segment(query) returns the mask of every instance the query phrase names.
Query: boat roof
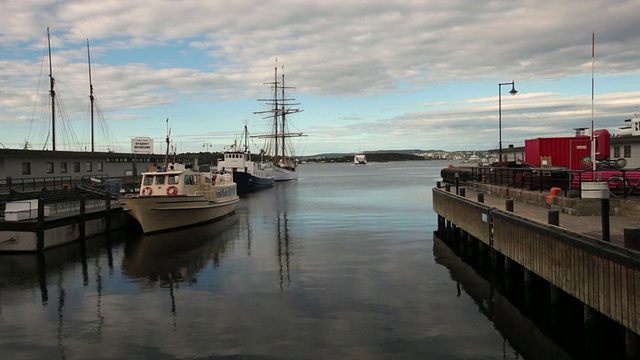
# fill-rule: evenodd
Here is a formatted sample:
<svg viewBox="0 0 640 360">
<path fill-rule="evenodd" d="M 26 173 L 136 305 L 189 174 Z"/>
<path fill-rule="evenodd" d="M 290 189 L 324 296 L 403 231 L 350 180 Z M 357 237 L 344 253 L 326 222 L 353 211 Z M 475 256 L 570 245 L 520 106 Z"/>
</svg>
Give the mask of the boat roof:
<svg viewBox="0 0 640 360">
<path fill-rule="evenodd" d="M 192 169 L 173 169 L 175 170 L 159 171 L 152 171 L 142 172 L 142 175 L 174 175 L 183 173 L 187 172 L 196 173 L 201 173 Z"/>
</svg>

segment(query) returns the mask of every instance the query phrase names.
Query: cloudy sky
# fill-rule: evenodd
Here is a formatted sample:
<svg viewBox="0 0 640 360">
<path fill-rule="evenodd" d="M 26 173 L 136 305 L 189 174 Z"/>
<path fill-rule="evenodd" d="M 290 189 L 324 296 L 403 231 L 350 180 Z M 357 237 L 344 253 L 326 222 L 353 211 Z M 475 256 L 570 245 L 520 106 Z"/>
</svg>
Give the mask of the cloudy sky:
<svg viewBox="0 0 640 360">
<path fill-rule="evenodd" d="M 573 128 L 594 126 L 615 132 L 640 107 L 640 0 L 522 1 L 430 0 L 416 1 L 352 0 L 300 0 L 232 1 L 208 0 L 101 1 L 0 0 L 3 17 L 0 26 L 0 144 L 7 148 L 22 148 L 27 140 L 34 149 L 51 148 L 48 90 L 47 26 L 51 32 L 52 65 L 57 100 L 61 105 L 56 125 L 57 149 L 81 150 L 90 146 L 89 95 L 87 40 L 90 44 L 92 77 L 98 109 L 95 122 L 96 150 L 130 151 L 133 137 L 153 137 L 159 153 L 167 131 L 167 117 L 173 141 L 180 152 L 220 151 L 241 133 L 246 118 L 251 134 L 265 133 L 269 123 L 253 112 L 267 109 L 256 99 L 268 97 L 276 65 L 303 111 L 290 119 L 295 129 L 308 135 L 296 145 L 301 155 L 386 149 L 422 149 L 469 150 L 498 148 L 499 141 L 498 99 L 502 91 L 502 145 L 522 146 L 527 138 L 573 135 Z M 510 97 L 511 86 L 498 84 L 514 81 L 519 94 Z M 595 34 L 595 57 L 592 57 L 592 34 Z"/>
</svg>

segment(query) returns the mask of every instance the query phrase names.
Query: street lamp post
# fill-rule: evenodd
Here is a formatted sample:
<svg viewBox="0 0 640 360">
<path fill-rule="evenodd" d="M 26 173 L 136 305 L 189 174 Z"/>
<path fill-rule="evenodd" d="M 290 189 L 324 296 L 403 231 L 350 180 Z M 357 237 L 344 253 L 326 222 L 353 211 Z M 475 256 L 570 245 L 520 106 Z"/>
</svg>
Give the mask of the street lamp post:
<svg viewBox="0 0 640 360">
<path fill-rule="evenodd" d="M 203 147 L 206 147 L 207 152 L 209 152 L 209 147 L 213 145 L 210 143 L 203 143 Z"/>
<path fill-rule="evenodd" d="M 503 161 L 502 154 L 502 132 L 501 127 L 502 129 L 501 122 L 501 87 L 507 85 L 511 85 L 512 87 L 511 91 L 509 93 L 513 96 L 517 95 L 517 91 L 515 88 L 514 81 L 511 82 L 499 83 L 499 161 L 501 162 Z"/>
</svg>

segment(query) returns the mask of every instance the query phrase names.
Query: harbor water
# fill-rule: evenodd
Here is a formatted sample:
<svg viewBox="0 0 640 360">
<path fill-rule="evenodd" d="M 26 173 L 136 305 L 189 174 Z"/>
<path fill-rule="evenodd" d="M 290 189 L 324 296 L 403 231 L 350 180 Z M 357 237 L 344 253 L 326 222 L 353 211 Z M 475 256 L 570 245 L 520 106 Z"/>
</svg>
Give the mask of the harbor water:
<svg viewBox="0 0 640 360">
<path fill-rule="evenodd" d="M 460 260 L 440 240 L 433 238 L 438 222 L 431 205 L 431 189 L 440 178 L 440 170 L 450 164 L 441 160 L 366 164 L 301 164 L 298 180 L 242 197 L 235 215 L 215 223 L 184 230 L 144 236 L 135 227 L 35 254 L 0 255 L 0 357 L 4 359 L 457 359 L 549 359 L 588 358 L 576 345 L 563 345 L 556 336 L 518 312 L 518 308 L 491 291 L 491 283 Z M 495 319 L 511 318 L 507 325 Z"/>
</svg>

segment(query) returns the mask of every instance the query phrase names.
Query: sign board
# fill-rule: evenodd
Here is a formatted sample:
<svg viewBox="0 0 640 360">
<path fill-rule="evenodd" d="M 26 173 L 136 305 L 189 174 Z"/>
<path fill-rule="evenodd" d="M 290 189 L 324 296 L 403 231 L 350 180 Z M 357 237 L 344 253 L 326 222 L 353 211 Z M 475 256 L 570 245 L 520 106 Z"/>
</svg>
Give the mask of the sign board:
<svg viewBox="0 0 640 360">
<path fill-rule="evenodd" d="M 131 140 L 131 149 L 132 153 L 137 154 L 153 154 L 153 149 L 154 143 L 152 138 L 144 137 L 136 137 Z"/>
</svg>

